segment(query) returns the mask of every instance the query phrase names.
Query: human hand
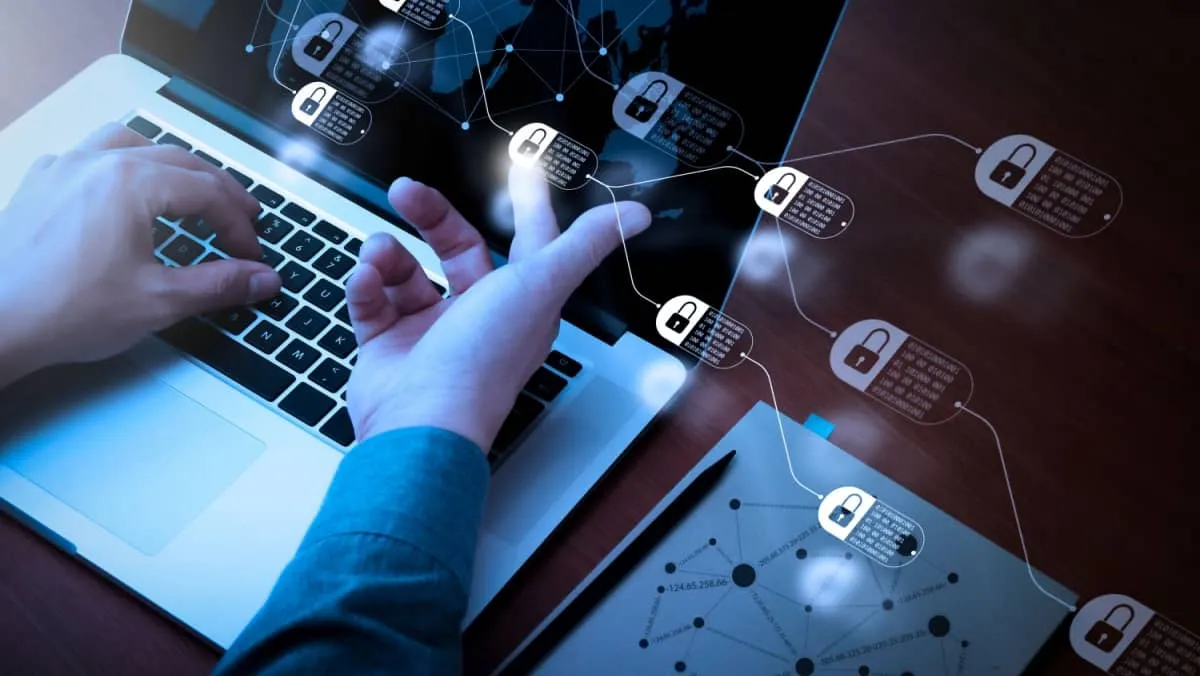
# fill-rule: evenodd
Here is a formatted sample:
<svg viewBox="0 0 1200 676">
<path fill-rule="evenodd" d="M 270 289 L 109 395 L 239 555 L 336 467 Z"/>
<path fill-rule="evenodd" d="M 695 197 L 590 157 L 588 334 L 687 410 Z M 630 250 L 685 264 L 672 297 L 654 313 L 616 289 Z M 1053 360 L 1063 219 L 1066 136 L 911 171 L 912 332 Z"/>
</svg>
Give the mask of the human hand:
<svg viewBox="0 0 1200 676">
<path fill-rule="evenodd" d="M 440 258 L 453 294 L 443 300 L 414 257 L 389 234 L 377 234 L 368 239 L 347 287 L 349 309 L 360 350 L 349 388 L 349 408 L 360 441 L 402 426 L 432 426 L 456 432 L 488 450 L 523 386 L 544 361 L 557 334 L 562 309 L 571 294 L 622 240 L 613 203 L 603 204 L 584 213 L 561 235 L 551 204 L 547 184 L 534 170 L 512 169 L 509 178 L 516 230 L 508 264 L 495 271 L 484 239 L 437 190 L 403 178 L 394 183 L 388 195 L 393 207 L 418 230 Z M 631 237 L 647 229 L 652 219 L 646 207 L 633 201 L 618 204 L 624 234 Z"/>
<path fill-rule="evenodd" d="M 59 363 L 98 360 L 118 354 L 152 332 L 164 328 L 188 316 L 268 299 L 278 293 L 281 281 L 271 268 L 257 261 L 262 253 L 251 223 L 261 207 L 230 175 L 177 147 L 153 145 L 129 129 L 113 124 L 98 131 L 62 157 L 46 156 L 36 161 L 0 217 L 0 306 L 5 314 L 0 333 L 0 386 L 43 367 Z M 154 258 L 151 226 L 158 215 L 201 216 L 235 258 L 176 269 L 163 266 Z"/>
</svg>

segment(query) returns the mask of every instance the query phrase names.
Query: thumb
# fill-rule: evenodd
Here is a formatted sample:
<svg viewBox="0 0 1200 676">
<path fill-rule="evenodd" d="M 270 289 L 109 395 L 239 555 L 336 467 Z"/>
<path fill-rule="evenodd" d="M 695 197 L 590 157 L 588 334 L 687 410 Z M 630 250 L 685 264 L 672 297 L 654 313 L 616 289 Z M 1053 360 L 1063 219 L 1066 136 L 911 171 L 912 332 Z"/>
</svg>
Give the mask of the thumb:
<svg viewBox="0 0 1200 676">
<path fill-rule="evenodd" d="M 185 268 L 157 268 L 161 276 L 157 286 L 162 292 L 163 302 L 159 312 L 170 323 L 189 317 L 218 310 L 257 303 L 271 298 L 280 292 L 281 282 L 278 274 L 271 268 L 259 262 L 236 259 L 209 262 Z"/>
<path fill-rule="evenodd" d="M 595 207 L 582 214 L 564 233 L 552 242 L 540 253 L 548 283 L 561 289 L 563 301 L 618 247 L 622 245 L 622 238 L 629 239 L 646 230 L 651 223 L 652 218 L 648 209 L 640 203 L 631 201 L 605 204 Z"/>
</svg>

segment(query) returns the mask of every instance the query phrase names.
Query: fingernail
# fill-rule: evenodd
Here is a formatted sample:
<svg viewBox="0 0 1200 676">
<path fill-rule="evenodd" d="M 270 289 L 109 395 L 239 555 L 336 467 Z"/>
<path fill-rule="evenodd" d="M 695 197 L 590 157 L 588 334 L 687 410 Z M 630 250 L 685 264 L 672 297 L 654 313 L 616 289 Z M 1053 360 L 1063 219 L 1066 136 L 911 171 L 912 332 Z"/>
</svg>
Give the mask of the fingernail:
<svg viewBox="0 0 1200 676">
<path fill-rule="evenodd" d="M 404 188 L 411 184 L 415 184 L 415 181 L 409 177 L 399 177 L 392 183 L 391 188 L 393 190 L 399 190 Z"/>
<path fill-rule="evenodd" d="M 274 272 L 259 272 L 251 276 L 249 283 L 249 290 L 250 302 L 256 302 L 269 298 L 278 292 L 281 283 L 278 274 Z"/>
</svg>

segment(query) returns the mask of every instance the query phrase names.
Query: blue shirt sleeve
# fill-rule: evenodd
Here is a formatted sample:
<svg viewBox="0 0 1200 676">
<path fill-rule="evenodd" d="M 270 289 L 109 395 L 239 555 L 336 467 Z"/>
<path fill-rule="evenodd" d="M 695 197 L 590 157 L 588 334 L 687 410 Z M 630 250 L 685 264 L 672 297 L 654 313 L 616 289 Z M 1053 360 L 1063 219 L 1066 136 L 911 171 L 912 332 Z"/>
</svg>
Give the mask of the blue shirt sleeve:
<svg viewBox="0 0 1200 676">
<path fill-rule="evenodd" d="M 267 601 L 215 669 L 216 674 L 351 673 L 461 674 L 461 627 L 470 586 L 473 559 L 489 476 L 487 460 L 478 446 L 457 434 L 434 428 L 409 428 L 383 434 L 357 445 L 342 461 L 318 515 Z"/>
</svg>

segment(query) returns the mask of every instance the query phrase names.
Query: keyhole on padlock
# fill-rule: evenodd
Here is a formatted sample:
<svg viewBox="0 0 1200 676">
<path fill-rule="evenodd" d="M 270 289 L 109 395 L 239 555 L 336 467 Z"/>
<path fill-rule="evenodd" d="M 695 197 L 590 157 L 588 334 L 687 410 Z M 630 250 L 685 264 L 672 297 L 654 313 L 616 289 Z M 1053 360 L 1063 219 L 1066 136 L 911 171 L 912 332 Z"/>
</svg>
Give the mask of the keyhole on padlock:
<svg viewBox="0 0 1200 676">
<path fill-rule="evenodd" d="M 859 356 L 855 365 L 856 368 L 862 365 L 865 359 L 861 356 Z"/>
<path fill-rule="evenodd" d="M 1010 171 L 1004 171 L 1003 181 L 1007 181 L 1011 176 L 1012 175 Z"/>
</svg>

